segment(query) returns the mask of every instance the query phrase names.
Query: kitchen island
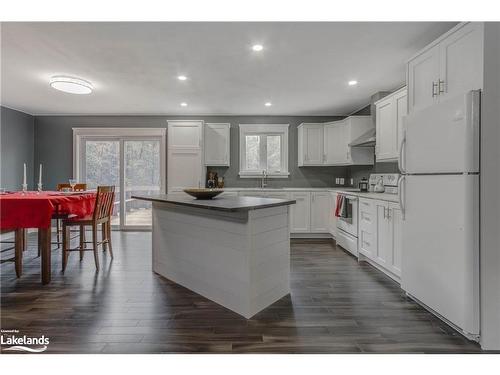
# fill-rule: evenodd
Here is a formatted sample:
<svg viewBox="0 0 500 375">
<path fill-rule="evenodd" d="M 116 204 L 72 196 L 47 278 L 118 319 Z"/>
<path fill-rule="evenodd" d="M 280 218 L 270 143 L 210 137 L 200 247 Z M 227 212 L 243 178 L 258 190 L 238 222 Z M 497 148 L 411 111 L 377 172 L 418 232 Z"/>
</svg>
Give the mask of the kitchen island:
<svg viewBox="0 0 500 375">
<path fill-rule="evenodd" d="M 243 316 L 248 319 L 290 292 L 289 279 L 290 272 L 289 205 L 294 204 L 294 200 L 251 197 L 217 197 L 211 200 L 198 200 L 182 194 L 168 195 L 136 195 L 132 197 L 152 202 L 153 229 L 152 240 L 152 266 L 154 272 L 191 290 Z"/>
</svg>

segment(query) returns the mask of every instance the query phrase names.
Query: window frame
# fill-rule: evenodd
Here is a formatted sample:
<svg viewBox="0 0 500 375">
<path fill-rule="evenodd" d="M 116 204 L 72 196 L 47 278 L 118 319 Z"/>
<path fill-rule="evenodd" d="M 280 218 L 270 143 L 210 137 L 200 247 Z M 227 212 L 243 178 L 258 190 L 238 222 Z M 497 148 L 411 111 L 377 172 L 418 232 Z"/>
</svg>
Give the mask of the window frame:
<svg viewBox="0 0 500 375">
<path fill-rule="evenodd" d="M 248 170 L 246 167 L 246 136 L 249 135 L 270 136 L 277 135 L 281 137 L 280 142 L 280 153 L 281 165 L 280 172 L 267 173 L 268 178 L 288 178 L 290 174 L 288 168 L 289 150 L 288 146 L 289 140 L 289 124 L 239 124 L 239 178 L 252 178 L 261 177 L 264 169 L 254 170 Z M 261 164 L 267 164 L 267 153 L 263 153 L 266 149 L 267 145 L 262 144 L 260 148 L 260 154 L 262 159 L 263 155 L 266 159 L 264 162 L 261 158 Z"/>
</svg>

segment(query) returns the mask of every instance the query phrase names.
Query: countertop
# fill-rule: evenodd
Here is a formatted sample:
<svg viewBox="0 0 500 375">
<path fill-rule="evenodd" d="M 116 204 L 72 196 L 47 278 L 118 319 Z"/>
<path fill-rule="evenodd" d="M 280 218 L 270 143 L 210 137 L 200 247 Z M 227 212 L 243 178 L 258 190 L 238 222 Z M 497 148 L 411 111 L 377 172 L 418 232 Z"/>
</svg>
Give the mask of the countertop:
<svg viewBox="0 0 500 375">
<path fill-rule="evenodd" d="M 153 195 L 133 195 L 132 198 L 155 202 L 161 202 L 184 206 L 213 210 L 230 212 L 245 211 L 295 204 L 296 200 L 254 197 L 216 197 L 210 200 L 198 200 L 188 196 L 180 196 L 177 194 L 157 194 Z"/>
<path fill-rule="evenodd" d="M 398 194 L 381 193 L 367 192 L 361 192 L 358 190 L 337 190 L 337 192 L 344 193 L 364 198 L 381 200 L 390 202 L 399 203 L 399 199 Z"/>
<path fill-rule="evenodd" d="M 255 191 L 256 192 L 275 192 L 312 191 L 319 191 L 340 192 L 365 198 L 372 199 L 376 199 L 385 201 L 398 203 L 399 199 L 397 194 L 382 193 L 366 192 L 362 192 L 358 189 L 353 187 L 336 187 L 314 188 L 291 188 L 286 188 L 224 188 L 224 191 L 229 192 L 236 192 L 240 191 L 249 192 Z"/>
<path fill-rule="evenodd" d="M 359 190 L 355 188 L 343 187 L 327 187 L 319 188 L 309 187 L 311 188 L 306 187 L 300 188 L 301 187 L 295 188 L 290 187 L 282 188 L 262 188 L 254 187 L 248 188 L 250 187 L 235 188 L 232 187 L 228 188 L 224 188 L 224 191 L 230 192 L 247 191 L 278 192 L 281 191 L 286 191 L 284 192 L 291 191 L 340 191 L 338 190 L 347 191 L 351 190 L 357 191 Z"/>
</svg>

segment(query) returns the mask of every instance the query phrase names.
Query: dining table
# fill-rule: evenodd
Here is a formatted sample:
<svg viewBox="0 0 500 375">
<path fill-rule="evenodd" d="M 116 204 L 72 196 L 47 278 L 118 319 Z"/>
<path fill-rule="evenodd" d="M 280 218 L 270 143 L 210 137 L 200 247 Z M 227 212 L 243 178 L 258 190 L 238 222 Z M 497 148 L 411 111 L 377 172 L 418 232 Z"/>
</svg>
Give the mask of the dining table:
<svg viewBox="0 0 500 375">
<path fill-rule="evenodd" d="M 0 229 L 5 230 L 30 229 L 34 228 L 38 230 L 38 244 L 41 257 L 41 274 L 42 284 L 48 284 L 51 280 L 51 236 L 52 228 L 51 224 L 54 213 L 72 215 L 82 217 L 93 213 L 96 196 L 96 191 L 70 192 L 44 191 L 22 191 L 20 192 L 9 192 L 0 194 Z"/>
</svg>

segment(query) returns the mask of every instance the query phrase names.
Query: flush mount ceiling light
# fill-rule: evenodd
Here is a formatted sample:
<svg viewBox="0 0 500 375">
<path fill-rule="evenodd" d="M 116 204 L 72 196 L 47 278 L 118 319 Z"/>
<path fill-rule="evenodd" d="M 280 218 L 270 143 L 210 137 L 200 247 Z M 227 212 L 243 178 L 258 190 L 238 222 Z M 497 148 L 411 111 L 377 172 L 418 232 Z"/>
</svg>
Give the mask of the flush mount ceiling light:
<svg viewBox="0 0 500 375">
<path fill-rule="evenodd" d="M 267 102 L 264 104 L 267 108 L 268 107 L 272 106 L 272 103 L 271 102 Z"/>
<path fill-rule="evenodd" d="M 349 86 L 353 86 L 357 85 L 358 82 L 355 80 L 350 80 L 348 83 Z"/>
<path fill-rule="evenodd" d="M 252 46 L 252 50 L 258 52 L 262 51 L 263 50 L 263 46 L 259 44 L 256 44 Z"/>
<path fill-rule="evenodd" d="M 180 106 L 185 107 L 187 107 L 188 104 L 186 102 L 182 102 L 181 104 L 180 102 Z"/>
<path fill-rule="evenodd" d="M 50 86 L 55 89 L 61 91 L 68 93 L 75 94 L 89 94 L 93 91 L 93 87 L 91 83 L 85 80 L 79 78 L 67 76 L 53 76 L 50 80 Z"/>
<path fill-rule="evenodd" d="M 184 75 L 180 75 L 176 78 L 178 78 L 178 80 L 183 81 L 187 80 L 187 77 Z"/>
</svg>

